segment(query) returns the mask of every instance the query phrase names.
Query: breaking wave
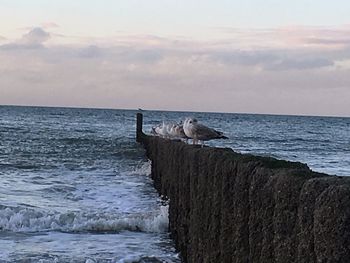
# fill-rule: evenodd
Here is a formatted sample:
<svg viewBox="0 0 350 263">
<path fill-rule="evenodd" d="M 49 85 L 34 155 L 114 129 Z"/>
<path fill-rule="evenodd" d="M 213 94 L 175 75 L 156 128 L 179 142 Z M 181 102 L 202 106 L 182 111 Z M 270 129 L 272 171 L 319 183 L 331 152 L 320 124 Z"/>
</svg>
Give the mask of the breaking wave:
<svg viewBox="0 0 350 263">
<path fill-rule="evenodd" d="M 160 206 L 160 210 L 147 213 L 138 213 L 118 215 L 94 212 L 90 213 L 71 212 L 63 213 L 38 211 L 32 208 L 14 207 L 16 208 L 2 206 L 0 212 L 0 231 L 23 232 L 39 232 L 50 231 L 73 232 L 92 232 L 96 233 L 119 232 L 124 230 L 156 233 L 165 232 L 168 230 L 168 206 Z"/>
<path fill-rule="evenodd" d="M 146 175 L 150 175 L 151 173 L 151 161 L 149 160 L 146 162 L 139 162 L 135 167 L 130 170 L 121 173 L 124 175 L 139 175 L 143 176 Z"/>
</svg>

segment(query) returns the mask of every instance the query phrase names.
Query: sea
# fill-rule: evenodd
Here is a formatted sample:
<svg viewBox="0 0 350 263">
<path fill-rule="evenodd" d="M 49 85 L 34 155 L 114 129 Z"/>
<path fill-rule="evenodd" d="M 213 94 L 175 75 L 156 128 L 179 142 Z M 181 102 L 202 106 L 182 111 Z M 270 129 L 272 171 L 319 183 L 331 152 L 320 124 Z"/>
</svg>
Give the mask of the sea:
<svg viewBox="0 0 350 263">
<path fill-rule="evenodd" d="M 86 263 L 101 262 L 182 262 L 168 231 L 168 201 L 157 193 L 150 177 L 151 166 L 145 155 L 145 151 L 135 140 L 136 111 L 129 110 L 64 108 L 0 106 L 0 262 L 82 262 Z M 285 116 L 269 115 L 183 112 L 143 111 L 144 117 L 144 131 L 148 134 L 153 126 L 162 122 L 178 122 L 188 117 L 196 117 L 199 122 L 224 132 L 230 139 L 206 142 L 208 146 L 227 147 L 238 152 L 266 156 L 307 163 L 312 170 L 340 176 L 350 176 L 350 118 L 332 117 Z"/>
</svg>

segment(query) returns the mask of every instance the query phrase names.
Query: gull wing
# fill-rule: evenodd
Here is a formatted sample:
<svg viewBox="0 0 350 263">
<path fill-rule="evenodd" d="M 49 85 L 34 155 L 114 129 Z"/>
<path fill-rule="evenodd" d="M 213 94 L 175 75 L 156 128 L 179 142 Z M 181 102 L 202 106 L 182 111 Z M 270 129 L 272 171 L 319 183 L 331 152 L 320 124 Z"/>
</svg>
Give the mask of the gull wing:
<svg viewBox="0 0 350 263">
<path fill-rule="evenodd" d="M 197 139 L 202 140 L 209 140 L 219 138 L 223 138 L 223 136 L 222 132 L 220 132 L 201 124 L 196 124 L 194 125 L 193 126 L 193 132 L 197 135 Z"/>
</svg>

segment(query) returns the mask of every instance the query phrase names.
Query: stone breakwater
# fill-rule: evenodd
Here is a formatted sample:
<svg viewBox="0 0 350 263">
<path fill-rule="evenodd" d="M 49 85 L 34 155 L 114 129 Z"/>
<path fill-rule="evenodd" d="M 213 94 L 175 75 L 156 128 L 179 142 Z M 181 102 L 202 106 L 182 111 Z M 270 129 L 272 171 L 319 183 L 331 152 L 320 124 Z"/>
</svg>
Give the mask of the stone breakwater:
<svg viewBox="0 0 350 263">
<path fill-rule="evenodd" d="M 152 162 L 152 176 L 155 186 L 159 193 L 169 198 L 169 229 L 184 262 L 250 262 L 255 263 L 270 262 L 350 262 L 350 178 L 332 176 L 311 171 L 305 164 L 237 153 L 229 149 L 192 146 L 178 141 L 172 141 L 138 133 L 138 139 L 145 147 L 147 156 Z"/>
</svg>

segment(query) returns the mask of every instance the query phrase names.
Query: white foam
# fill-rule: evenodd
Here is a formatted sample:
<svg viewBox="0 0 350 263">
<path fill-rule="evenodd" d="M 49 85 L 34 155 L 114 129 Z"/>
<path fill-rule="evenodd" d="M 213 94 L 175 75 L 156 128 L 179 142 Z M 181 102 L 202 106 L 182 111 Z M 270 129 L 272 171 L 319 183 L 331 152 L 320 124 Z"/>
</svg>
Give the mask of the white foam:
<svg viewBox="0 0 350 263">
<path fill-rule="evenodd" d="M 126 256 L 126 257 L 121 259 L 117 261 L 114 262 L 116 263 L 129 263 L 140 262 L 142 258 L 142 256 L 141 255 L 137 256 L 139 255 L 129 255 L 131 256 Z"/>
<path fill-rule="evenodd" d="M 58 263 L 59 261 L 60 260 L 56 257 L 53 259 L 42 259 L 38 260 L 38 263 Z"/>
<path fill-rule="evenodd" d="M 123 173 L 125 174 L 123 175 L 150 175 L 151 173 L 151 161 L 149 160 L 146 162 L 144 162 L 140 163 L 131 170 Z"/>
<path fill-rule="evenodd" d="M 118 232 L 124 230 L 160 233 L 168 231 L 168 206 L 161 206 L 158 211 L 156 211 L 145 213 L 133 213 L 121 216 L 121 215 L 93 212 L 88 213 L 72 212 L 63 213 L 38 211 L 26 208 L 12 208 L 8 207 L 0 210 L 0 230 L 4 231 L 21 232 L 52 231 L 75 232 Z"/>
<path fill-rule="evenodd" d="M 169 206 L 167 205 L 165 206 L 161 206 L 159 212 L 159 214 L 155 216 L 150 220 L 148 220 L 144 221 L 145 225 L 144 226 L 145 231 L 148 232 L 155 232 L 159 233 L 160 232 L 164 232 L 168 231 L 169 220 L 168 217 L 168 210 Z"/>
</svg>

